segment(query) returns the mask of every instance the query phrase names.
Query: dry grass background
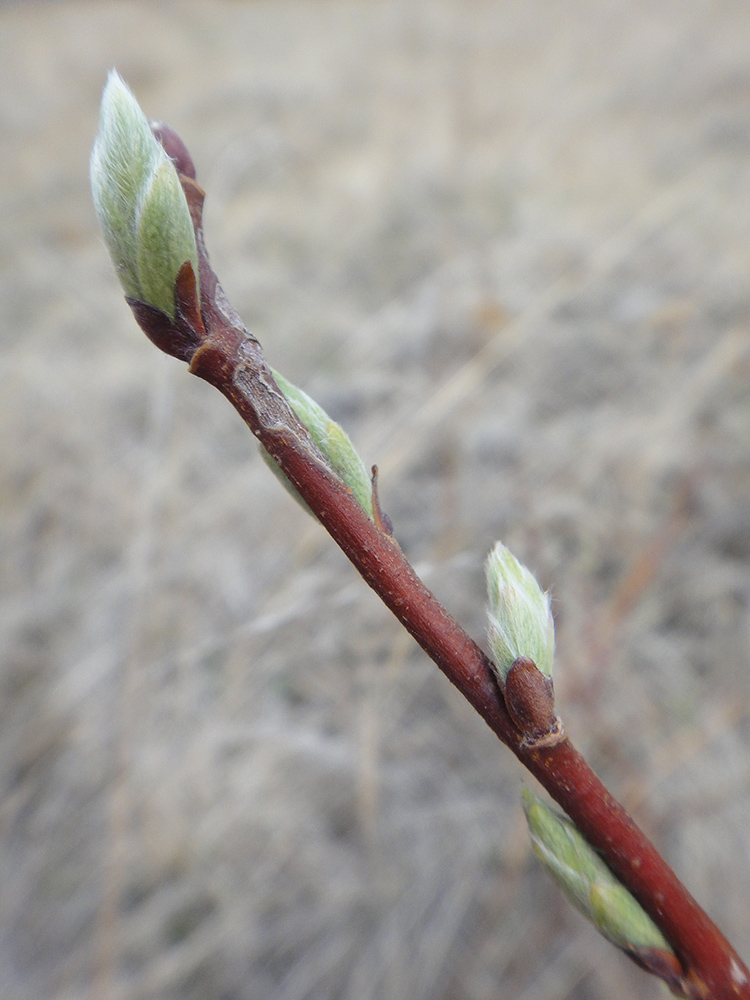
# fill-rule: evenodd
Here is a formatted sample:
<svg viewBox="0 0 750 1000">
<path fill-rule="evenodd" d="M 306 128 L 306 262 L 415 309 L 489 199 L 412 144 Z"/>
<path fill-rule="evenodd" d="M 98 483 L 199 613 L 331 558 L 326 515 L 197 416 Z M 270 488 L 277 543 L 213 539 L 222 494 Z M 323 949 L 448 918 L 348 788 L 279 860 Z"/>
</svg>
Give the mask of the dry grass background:
<svg viewBox="0 0 750 1000">
<path fill-rule="evenodd" d="M 121 299 L 89 205 L 87 161 L 107 69 L 116 64 L 149 114 L 167 119 L 186 139 L 207 192 L 208 247 L 227 291 L 279 370 L 315 394 L 381 469 L 381 495 L 404 548 L 442 599 L 477 637 L 483 636 L 483 555 L 501 537 L 553 588 L 559 635 L 557 695 L 570 732 L 747 959 L 750 952 L 750 346 L 750 7 L 742 0 L 565 0 L 223 3 L 17 3 L 0 7 L 1 416 L 0 993 L 5 998 L 231 1000 L 582 1000 L 660 997 L 661 989 L 595 937 L 530 859 L 518 801 L 524 774 L 261 465 L 248 434 L 224 399 L 146 343 Z"/>
</svg>

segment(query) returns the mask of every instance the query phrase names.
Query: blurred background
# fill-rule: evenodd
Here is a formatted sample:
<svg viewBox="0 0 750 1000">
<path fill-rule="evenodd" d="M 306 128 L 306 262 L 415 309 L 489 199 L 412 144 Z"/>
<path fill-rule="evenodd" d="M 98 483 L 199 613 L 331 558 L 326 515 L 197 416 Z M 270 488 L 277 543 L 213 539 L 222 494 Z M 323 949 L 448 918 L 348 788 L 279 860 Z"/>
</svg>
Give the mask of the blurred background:
<svg viewBox="0 0 750 1000">
<path fill-rule="evenodd" d="M 661 987 L 596 937 L 531 858 L 518 795 L 529 779 L 261 463 L 251 436 L 224 399 L 145 341 L 122 298 L 97 229 L 88 189 L 88 160 L 107 71 L 116 65 L 149 116 L 165 119 L 185 138 L 205 188 L 208 250 L 226 291 L 278 370 L 310 392 L 349 432 L 368 463 L 379 463 L 381 499 L 403 547 L 426 581 L 477 640 L 485 636 L 483 559 L 500 538 L 552 589 L 558 632 L 557 699 L 570 734 L 747 960 L 750 955 L 750 83 L 750 7 L 742 0 L 505 0 L 126 2 L 5 3 L 0 10 L 0 421 L 0 994 L 9 1000 L 405 1000 L 609 1000 L 663 997 Z"/>
</svg>

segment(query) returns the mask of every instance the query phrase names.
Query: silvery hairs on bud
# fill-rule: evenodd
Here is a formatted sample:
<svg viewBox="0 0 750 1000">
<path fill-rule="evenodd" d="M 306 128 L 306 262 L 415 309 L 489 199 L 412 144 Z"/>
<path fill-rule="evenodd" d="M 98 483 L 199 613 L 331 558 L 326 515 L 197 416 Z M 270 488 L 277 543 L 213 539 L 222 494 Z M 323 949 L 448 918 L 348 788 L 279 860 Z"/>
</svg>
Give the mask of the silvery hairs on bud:
<svg viewBox="0 0 750 1000">
<path fill-rule="evenodd" d="M 500 679 L 504 682 L 513 663 L 521 657 L 530 658 L 545 677 L 551 677 L 554 657 L 554 626 L 549 599 L 529 570 L 519 562 L 503 544 L 497 542 L 486 562 L 486 578 L 489 604 L 488 609 L 489 626 L 488 635 L 493 661 Z"/>
<path fill-rule="evenodd" d="M 175 166 L 154 135 L 134 96 L 114 69 L 109 75 L 102 98 L 99 131 L 91 154 L 90 175 L 94 204 L 105 241 L 121 284 L 127 296 L 157 308 L 173 319 L 175 314 L 174 290 L 178 271 L 189 260 L 198 283 L 198 254 L 192 221 L 185 196 Z"/>
</svg>

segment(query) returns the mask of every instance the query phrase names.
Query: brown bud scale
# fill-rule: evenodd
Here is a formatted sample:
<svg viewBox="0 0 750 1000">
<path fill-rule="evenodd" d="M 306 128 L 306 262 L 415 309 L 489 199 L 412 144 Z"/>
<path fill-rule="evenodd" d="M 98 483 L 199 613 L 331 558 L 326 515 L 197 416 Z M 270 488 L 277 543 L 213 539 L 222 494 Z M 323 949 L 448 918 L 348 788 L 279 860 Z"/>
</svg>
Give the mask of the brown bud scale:
<svg viewBox="0 0 750 1000">
<path fill-rule="evenodd" d="M 564 737 L 561 723 L 555 712 L 554 689 L 552 679 L 541 673 L 534 662 L 525 656 L 514 660 L 505 680 L 505 698 L 506 706 L 513 722 L 523 735 L 525 746 L 529 748 L 544 745 L 553 745 Z"/>
</svg>

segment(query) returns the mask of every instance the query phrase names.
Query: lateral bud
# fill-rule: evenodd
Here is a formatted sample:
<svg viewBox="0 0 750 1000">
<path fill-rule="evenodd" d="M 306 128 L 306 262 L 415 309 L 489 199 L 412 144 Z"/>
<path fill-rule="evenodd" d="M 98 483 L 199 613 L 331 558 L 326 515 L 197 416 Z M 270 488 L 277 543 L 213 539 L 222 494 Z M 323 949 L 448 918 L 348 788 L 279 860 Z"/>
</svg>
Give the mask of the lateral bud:
<svg viewBox="0 0 750 1000">
<path fill-rule="evenodd" d="M 551 677 L 554 657 L 554 625 L 548 596 L 542 589 L 531 572 L 516 559 L 506 546 L 498 542 L 490 553 L 486 563 L 486 577 L 488 597 L 488 636 L 493 662 L 498 678 L 503 685 L 512 666 L 520 658 L 529 658 L 544 677 Z"/>
<path fill-rule="evenodd" d="M 375 520 L 373 505 L 373 487 L 365 465 L 349 437 L 340 425 L 331 419 L 324 409 L 305 392 L 286 379 L 276 371 L 272 370 L 273 378 L 289 404 L 301 422 L 307 429 L 314 442 L 337 476 L 350 488 L 358 502 L 371 519 Z M 261 446 L 261 453 L 265 461 L 295 499 L 308 509 L 292 485 L 281 472 L 272 457 Z"/>
<path fill-rule="evenodd" d="M 666 939 L 640 905 L 616 877 L 569 819 L 551 810 L 532 792 L 524 790 L 522 800 L 534 853 L 545 869 L 563 890 L 570 901 L 594 926 L 602 935 L 640 964 L 649 968 L 661 967 L 676 975 L 679 967 Z"/>
</svg>

